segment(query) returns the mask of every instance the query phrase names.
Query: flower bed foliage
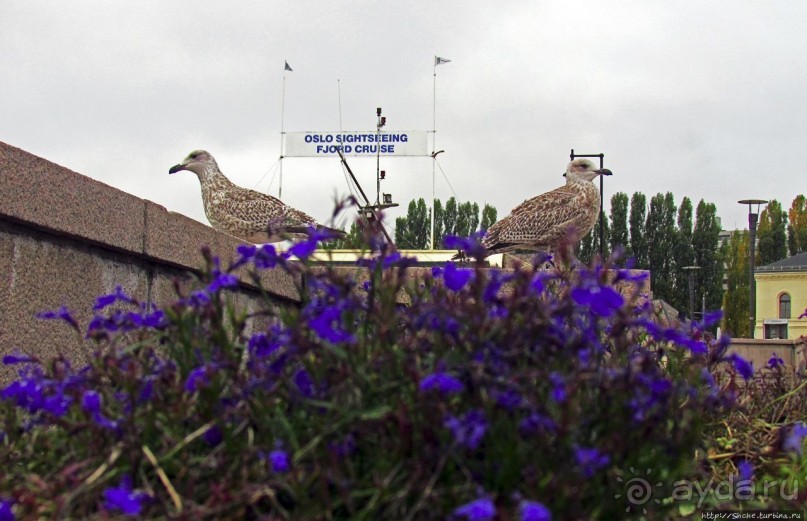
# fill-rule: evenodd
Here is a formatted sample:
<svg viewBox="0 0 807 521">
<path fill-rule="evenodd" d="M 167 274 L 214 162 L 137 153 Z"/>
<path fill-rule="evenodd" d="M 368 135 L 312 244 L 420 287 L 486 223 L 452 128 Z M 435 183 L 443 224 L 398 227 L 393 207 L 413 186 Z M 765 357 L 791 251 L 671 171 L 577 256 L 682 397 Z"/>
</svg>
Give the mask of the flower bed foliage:
<svg viewBox="0 0 807 521">
<path fill-rule="evenodd" d="M 64 322 L 95 342 L 90 365 L 73 368 L 64 357 L 46 361 L 19 353 L 6 356 L 3 363 L 19 365 L 19 378 L 0 392 L 0 519 L 131 516 L 181 518 L 284 519 L 520 519 L 525 520 L 620 519 L 645 515 L 625 501 L 629 469 L 649 469 L 662 485 L 655 497 L 668 498 L 674 481 L 697 473 L 696 454 L 705 452 L 704 429 L 732 410 L 737 388 L 717 386 L 711 372 L 718 364 L 751 376 L 743 359 L 724 357 L 727 341 L 710 341 L 704 323 L 685 331 L 657 326 L 649 304 L 640 294 L 643 276 L 605 264 L 573 267 L 562 258 L 555 269 L 534 268 L 505 271 L 449 264 L 415 272 L 414 261 L 387 248 L 368 230 L 371 259 L 361 263 L 370 277 L 361 284 L 343 271 L 309 261 L 319 236 L 279 254 L 270 246 L 240 246 L 236 263 L 226 267 L 206 253 L 207 269 L 196 290 L 159 309 L 137 301 L 120 289 L 96 299 L 94 320 L 82 328 L 64 308 L 41 316 Z M 231 304 L 228 294 L 238 283 L 237 272 L 254 274 L 263 270 L 284 270 L 298 278 L 302 305 L 277 309 L 271 302 L 251 315 Z M 479 256 L 476 240 L 453 238 L 448 245 Z M 666 501 L 651 505 L 658 514 L 677 512 L 678 504 Z"/>
</svg>

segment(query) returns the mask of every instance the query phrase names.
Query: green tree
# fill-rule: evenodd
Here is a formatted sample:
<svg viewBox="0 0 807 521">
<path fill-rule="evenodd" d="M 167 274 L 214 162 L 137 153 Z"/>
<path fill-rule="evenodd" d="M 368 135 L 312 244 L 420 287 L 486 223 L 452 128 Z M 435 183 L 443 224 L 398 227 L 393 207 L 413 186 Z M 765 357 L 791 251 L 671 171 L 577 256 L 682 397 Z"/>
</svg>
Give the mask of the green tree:
<svg viewBox="0 0 807 521">
<path fill-rule="evenodd" d="M 798 195 L 793 201 L 788 212 L 788 225 L 787 229 L 789 254 L 792 256 L 802 252 L 807 251 L 807 198 L 803 195 Z"/>
<path fill-rule="evenodd" d="M 674 239 L 673 253 L 674 289 L 670 302 L 677 310 L 688 309 L 689 304 L 688 295 L 688 277 L 683 267 L 693 265 L 695 257 L 692 244 L 693 222 L 693 206 L 691 200 L 684 196 L 678 209 L 677 222 L 677 227 Z"/>
<path fill-rule="evenodd" d="M 478 204 L 474 202 L 457 203 L 456 198 L 452 197 L 443 205 L 439 199 L 434 201 L 434 247 L 438 249 L 442 247 L 446 235 L 468 236 L 478 231 L 480 227 L 480 209 Z M 409 249 L 424 249 L 429 246 L 431 233 L 431 215 L 422 199 L 410 201 L 406 217 L 400 217 L 396 218 L 395 235 L 395 242 L 399 247 Z M 481 213 L 481 226 L 490 226 L 495 222 L 497 213 L 496 208 L 486 204 Z M 425 233 L 425 244 L 423 239 Z"/>
<path fill-rule="evenodd" d="M 580 240 L 576 246 L 576 257 L 582 262 L 586 264 L 590 263 L 594 256 L 594 235 L 592 230 L 583 237 Z"/>
<path fill-rule="evenodd" d="M 479 224 L 479 207 L 477 203 L 464 202 L 458 205 L 457 218 L 454 230 L 454 235 L 466 237 L 477 231 Z"/>
<path fill-rule="evenodd" d="M 455 233 L 458 214 L 458 205 L 455 197 L 452 197 L 447 200 L 443 210 L 443 232 L 444 236 L 449 236 L 458 235 Z"/>
<path fill-rule="evenodd" d="M 433 250 L 442 248 L 444 233 L 444 210 L 440 200 L 436 199 L 434 202 L 434 212 L 433 216 L 434 222 L 434 245 L 432 245 Z"/>
<path fill-rule="evenodd" d="M 706 306 L 707 311 L 720 309 L 723 301 L 723 257 L 718 248 L 721 227 L 719 218 L 714 204 L 700 200 L 696 210 L 695 222 L 692 237 L 692 241 L 695 257 L 695 264 L 701 268 L 697 271 L 696 302 L 700 302 L 700 298 L 705 296 Z"/>
<path fill-rule="evenodd" d="M 651 286 L 656 297 L 663 299 L 672 304 L 673 290 L 675 275 L 673 267 L 673 250 L 674 246 L 676 209 L 672 193 L 667 191 L 667 195 L 659 193 L 651 198 L 645 229 L 648 248 L 648 268 L 651 273 Z"/>
<path fill-rule="evenodd" d="M 497 222 L 497 209 L 494 207 L 486 203 L 482 210 L 480 229 L 485 230 L 489 229 L 491 226 Z"/>
<path fill-rule="evenodd" d="M 635 192 L 631 198 L 630 214 L 629 219 L 630 245 L 631 253 L 635 262 L 635 267 L 644 269 L 648 267 L 648 259 L 647 242 L 645 234 L 646 214 L 646 196 L 640 192 Z"/>
<path fill-rule="evenodd" d="M 577 257 L 581 262 L 588 263 L 600 255 L 600 226 L 599 221 L 593 227 L 579 242 L 577 246 Z M 607 258 L 610 254 L 609 245 L 610 228 L 607 216 L 601 211 L 601 217 L 603 220 L 603 235 L 605 239 L 603 246 L 603 257 Z"/>
<path fill-rule="evenodd" d="M 787 245 L 786 226 L 788 219 L 787 213 L 782 208 L 781 203 L 776 200 L 772 200 L 762 211 L 759 218 L 759 223 L 757 231 L 757 254 L 756 261 L 758 266 L 769 264 L 787 257 Z"/>
<path fill-rule="evenodd" d="M 395 234 L 395 241 L 398 246 L 405 249 L 426 249 L 429 243 L 430 229 L 429 213 L 424 199 L 420 198 L 416 201 L 414 200 L 410 201 L 406 217 L 399 217 L 396 219 Z"/>
<path fill-rule="evenodd" d="M 749 323 L 749 275 L 748 271 L 749 263 L 749 235 L 746 230 L 733 232 L 729 239 L 722 246 L 723 257 L 725 260 L 726 290 L 723 300 L 723 310 L 724 314 L 721 325 L 724 331 L 734 337 L 741 338 L 750 338 Z"/>
<path fill-rule="evenodd" d="M 626 257 L 630 255 L 630 250 L 628 224 L 628 208 L 629 200 L 627 194 L 620 192 L 616 192 L 612 197 L 610 203 L 610 220 L 611 226 L 609 238 L 610 249 L 613 253 L 618 248 L 622 248 Z"/>
</svg>

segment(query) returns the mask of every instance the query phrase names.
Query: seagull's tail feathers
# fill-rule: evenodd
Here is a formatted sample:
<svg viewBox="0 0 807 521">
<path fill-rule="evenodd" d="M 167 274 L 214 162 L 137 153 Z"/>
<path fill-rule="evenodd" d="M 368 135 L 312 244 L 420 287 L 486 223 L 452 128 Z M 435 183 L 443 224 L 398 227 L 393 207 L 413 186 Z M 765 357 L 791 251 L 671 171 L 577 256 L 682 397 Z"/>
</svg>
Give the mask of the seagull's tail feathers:
<svg viewBox="0 0 807 521">
<path fill-rule="evenodd" d="M 318 240 L 327 240 L 340 239 L 346 237 L 347 233 L 343 230 L 333 228 L 322 225 L 317 225 L 313 226 L 284 226 L 283 231 L 289 234 L 301 234 L 310 237 L 314 234 Z"/>
</svg>

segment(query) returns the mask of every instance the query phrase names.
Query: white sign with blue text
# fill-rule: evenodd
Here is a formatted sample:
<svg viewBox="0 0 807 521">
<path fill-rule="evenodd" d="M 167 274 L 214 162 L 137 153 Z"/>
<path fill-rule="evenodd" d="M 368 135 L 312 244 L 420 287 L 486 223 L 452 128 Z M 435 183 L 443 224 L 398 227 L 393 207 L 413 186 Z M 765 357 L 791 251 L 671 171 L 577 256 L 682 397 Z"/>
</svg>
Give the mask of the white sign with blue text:
<svg viewBox="0 0 807 521">
<path fill-rule="evenodd" d="M 304 132 L 286 132 L 283 157 L 327 157 L 336 156 L 340 148 L 345 156 L 357 156 L 374 157 L 379 154 L 383 156 L 428 156 L 428 131 L 384 131 L 380 132 L 364 131 L 322 132 L 306 131 Z"/>
</svg>

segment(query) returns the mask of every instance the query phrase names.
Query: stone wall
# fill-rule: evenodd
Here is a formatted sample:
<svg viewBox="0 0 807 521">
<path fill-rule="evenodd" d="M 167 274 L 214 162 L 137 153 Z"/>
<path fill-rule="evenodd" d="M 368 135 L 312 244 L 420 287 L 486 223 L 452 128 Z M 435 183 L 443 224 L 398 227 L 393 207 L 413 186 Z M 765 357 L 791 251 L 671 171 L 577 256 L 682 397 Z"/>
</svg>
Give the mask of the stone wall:
<svg viewBox="0 0 807 521">
<path fill-rule="evenodd" d="M 752 362 L 755 370 L 764 368 L 774 353 L 783 360 L 788 371 L 792 371 L 802 376 L 807 376 L 807 349 L 805 345 L 806 339 L 759 339 L 733 338 L 729 347 L 728 353 L 735 353 Z"/>
<path fill-rule="evenodd" d="M 138 198 L 16 148 L 0 142 L 0 357 L 16 349 L 43 357 L 62 351 L 77 361 L 83 361 L 89 344 L 65 324 L 45 322 L 34 317 L 38 312 L 57 309 L 64 304 L 84 326 L 91 319 L 94 299 L 120 285 L 127 293 L 144 302 L 165 303 L 175 300 L 174 279 L 186 282 L 204 265 L 199 246 L 206 245 L 225 263 L 233 257 L 239 242 L 234 238 L 149 201 Z M 273 270 L 264 274 L 263 284 L 276 304 L 285 305 L 299 300 L 294 282 L 287 274 Z M 259 298 L 256 288 L 244 280 L 238 295 L 246 307 L 257 305 Z M 10 368 L 0 366 L 0 383 L 14 375 Z"/>
</svg>

